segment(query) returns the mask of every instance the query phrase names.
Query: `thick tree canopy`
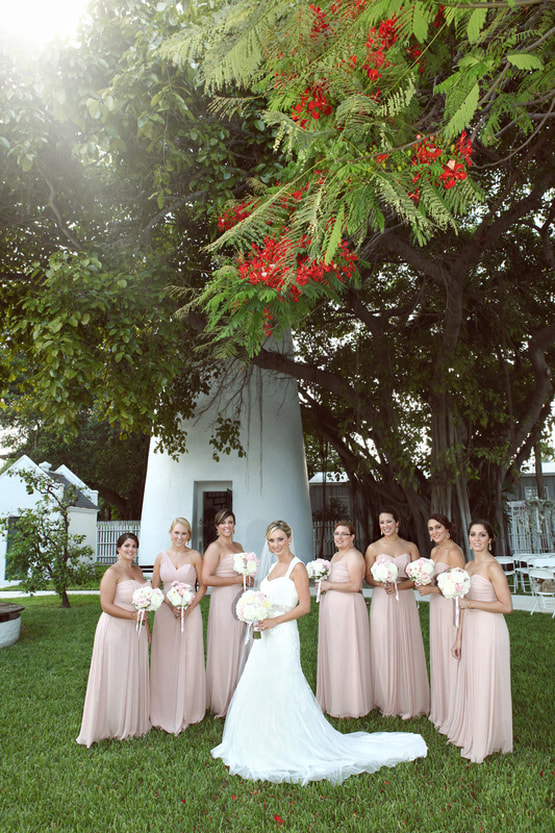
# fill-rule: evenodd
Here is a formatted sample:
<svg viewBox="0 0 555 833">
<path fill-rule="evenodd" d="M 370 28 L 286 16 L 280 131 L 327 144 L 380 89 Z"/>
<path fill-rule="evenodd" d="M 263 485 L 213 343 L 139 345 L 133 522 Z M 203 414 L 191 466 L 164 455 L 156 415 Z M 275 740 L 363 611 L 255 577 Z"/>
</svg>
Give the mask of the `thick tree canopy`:
<svg viewBox="0 0 555 833">
<path fill-rule="evenodd" d="M 0 132 L 0 164 L 4 185 L 0 201 L 0 258 L 2 350 L 1 381 L 12 405 L 31 422 L 57 423 L 70 433 L 87 424 L 90 415 L 132 433 L 154 431 L 174 452 L 184 448 L 179 418 L 190 414 L 196 394 L 205 389 L 212 368 L 208 357 L 197 358 L 195 350 L 203 338 L 187 321 L 177 319 L 168 286 L 199 290 L 210 273 L 212 259 L 202 249 L 217 233 L 218 204 L 242 191 L 249 176 L 275 178 L 279 164 L 270 162 L 261 170 L 261 161 L 270 158 L 272 138 L 254 112 L 231 123 L 209 114 L 193 69 L 179 71 L 160 56 L 161 41 L 198 15 L 194 6 L 179 11 L 173 1 L 122 0 L 119 4 L 98 1 L 92 10 L 92 22 L 81 32 L 81 47 L 59 47 L 24 62 L 5 46 L 1 53 L 0 101 L 4 120 Z"/>
<path fill-rule="evenodd" d="M 175 3 L 122 0 L 116 9 L 99 1 L 80 50 L 65 49 L 39 72 L 23 74 L 15 62 L 4 57 L 0 159 L 6 185 L 2 198 L 3 381 L 19 407 L 74 429 L 90 410 L 129 431 L 153 428 L 169 448 L 180 450 L 179 413 L 187 414 L 221 357 L 235 357 L 297 377 L 307 421 L 337 452 L 366 508 L 393 501 L 410 516 L 419 533 L 430 507 L 466 521 L 474 510 L 486 513 L 501 526 L 502 494 L 551 413 L 554 327 L 553 283 L 553 5 L 547 0 L 438 3 L 391 0 L 337 0 L 319 3 L 242 0 L 232 3 Z M 289 358 L 265 350 L 267 336 L 292 328 L 298 352 Z"/>
<path fill-rule="evenodd" d="M 415 520 L 433 507 L 466 522 L 472 510 L 489 514 L 502 528 L 502 494 L 516 468 L 530 454 L 534 426 L 543 425 L 550 412 L 555 337 L 552 240 L 554 156 L 551 127 L 554 109 L 553 10 L 548 2 L 459 2 L 451 4 L 389 0 L 336 0 L 319 4 L 272 2 L 262 4 L 246 1 L 221 8 L 210 27 L 178 33 L 163 49 L 182 66 L 198 59 L 206 88 L 221 112 L 232 112 L 256 101 L 267 124 L 278 128 L 277 144 L 285 150 L 289 163 L 276 184 L 258 188 L 225 211 L 218 250 L 228 256 L 198 299 L 222 355 L 248 352 L 255 362 L 296 376 L 317 430 L 326 436 L 372 507 L 384 499 L 405 505 Z M 264 349 L 267 334 L 290 326 L 297 335 L 298 358 L 285 361 Z"/>
</svg>

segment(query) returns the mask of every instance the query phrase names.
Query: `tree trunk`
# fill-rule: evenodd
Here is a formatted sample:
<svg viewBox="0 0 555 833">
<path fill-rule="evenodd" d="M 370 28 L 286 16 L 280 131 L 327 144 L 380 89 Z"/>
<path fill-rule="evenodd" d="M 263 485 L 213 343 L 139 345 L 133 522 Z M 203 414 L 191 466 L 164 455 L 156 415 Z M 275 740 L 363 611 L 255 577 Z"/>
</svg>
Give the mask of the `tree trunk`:
<svg viewBox="0 0 555 833">
<path fill-rule="evenodd" d="M 68 596 L 66 590 L 63 590 L 60 595 L 62 603 L 62 608 L 70 608 L 70 604 Z"/>
<path fill-rule="evenodd" d="M 540 443 L 537 435 L 534 444 L 535 475 L 537 490 L 537 495 L 539 499 L 543 500 L 547 499 L 547 492 L 543 476 L 542 465 L 542 457 Z"/>
</svg>

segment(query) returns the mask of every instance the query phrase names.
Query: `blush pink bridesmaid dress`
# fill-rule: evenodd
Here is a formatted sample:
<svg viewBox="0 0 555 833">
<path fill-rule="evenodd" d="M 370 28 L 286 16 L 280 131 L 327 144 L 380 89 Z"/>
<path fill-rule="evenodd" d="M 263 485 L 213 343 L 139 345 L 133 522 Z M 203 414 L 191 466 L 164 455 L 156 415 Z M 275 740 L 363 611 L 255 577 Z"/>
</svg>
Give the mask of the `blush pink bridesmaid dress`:
<svg viewBox="0 0 555 833">
<path fill-rule="evenodd" d="M 89 747 L 92 743 L 107 738 L 122 739 L 146 734 L 151 728 L 149 717 L 149 679 L 147 630 L 143 624 L 137 632 L 135 620 L 118 618 L 102 611 L 96 629 L 80 732 L 76 742 Z M 133 611 L 132 598 L 134 591 L 144 583 L 134 579 L 117 582 L 114 604 L 127 610 Z"/>
<path fill-rule="evenodd" d="M 453 656 L 452 649 L 455 643 L 457 631 L 455 624 L 454 607 L 454 599 L 447 599 L 440 594 L 429 594 L 430 612 L 430 658 L 431 706 L 429 719 L 440 732 L 445 733 L 445 724 L 449 716 L 454 694 L 458 667 L 458 660 Z M 434 569 L 435 576 L 451 568 L 446 564 L 437 560 Z"/>
<path fill-rule="evenodd" d="M 224 717 L 226 713 L 240 675 L 245 658 L 244 643 L 246 625 L 237 619 L 235 613 L 236 602 L 242 591 L 242 585 L 235 584 L 224 586 L 214 586 L 211 591 L 207 635 L 207 659 L 206 666 L 207 704 L 210 711 L 217 717 Z M 216 570 L 216 575 L 223 577 L 238 576 L 233 569 L 234 552 L 221 557 Z"/>
<path fill-rule="evenodd" d="M 480 763 L 493 752 L 510 753 L 513 748 L 509 633 L 503 614 L 480 610 L 473 608 L 463 611 L 461 654 L 451 715 L 445 729 L 449 742 L 461 748 L 461 755 L 473 762 Z M 485 601 L 495 601 L 496 597 L 491 581 L 475 573 L 471 578 L 471 590 L 466 598 Z"/>
<path fill-rule="evenodd" d="M 374 708 L 370 655 L 370 638 L 366 603 L 361 592 L 346 592 L 327 590 L 321 597 L 319 615 L 317 682 L 316 697 L 323 711 L 334 717 L 362 717 Z M 349 575 L 347 565 L 344 560 L 339 560 L 331 565 L 330 581 L 336 583 L 349 582 Z"/>
<path fill-rule="evenodd" d="M 152 725 L 165 731 L 176 735 L 192 724 L 199 722 L 204 718 L 206 707 L 206 688 L 202 616 L 198 604 L 186 618 L 181 632 L 181 623 L 165 603 L 155 612 L 151 650 L 150 696 L 151 703 L 150 713 Z M 186 564 L 177 569 L 166 552 L 161 558 L 160 575 L 165 594 L 174 581 L 184 582 L 194 589 L 197 576 L 193 564 Z"/>
<path fill-rule="evenodd" d="M 421 628 L 413 590 L 400 590 L 396 599 L 395 594 L 388 594 L 383 587 L 374 587 L 372 593 L 370 625 L 371 659 L 374 687 L 375 704 L 385 716 L 399 716 L 406 719 L 430 712 L 430 693 Z M 379 556 L 397 564 L 399 582 L 406 579 L 406 567 L 410 560 L 409 554 L 403 554 L 394 558 L 388 555 Z"/>
</svg>

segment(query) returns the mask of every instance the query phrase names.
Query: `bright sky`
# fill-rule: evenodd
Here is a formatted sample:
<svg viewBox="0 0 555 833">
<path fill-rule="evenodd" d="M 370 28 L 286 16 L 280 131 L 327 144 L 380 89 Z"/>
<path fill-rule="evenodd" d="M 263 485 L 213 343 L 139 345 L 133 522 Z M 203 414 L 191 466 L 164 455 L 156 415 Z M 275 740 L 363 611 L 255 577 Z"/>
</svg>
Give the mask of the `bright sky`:
<svg viewBox="0 0 555 833">
<path fill-rule="evenodd" d="M 35 44 L 44 44 L 59 36 L 65 38 L 69 37 L 76 31 L 79 20 L 83 15 L 90 0 L 0 0 L 0 27 L 3 33 L 23 38 Z"/>
</svg>

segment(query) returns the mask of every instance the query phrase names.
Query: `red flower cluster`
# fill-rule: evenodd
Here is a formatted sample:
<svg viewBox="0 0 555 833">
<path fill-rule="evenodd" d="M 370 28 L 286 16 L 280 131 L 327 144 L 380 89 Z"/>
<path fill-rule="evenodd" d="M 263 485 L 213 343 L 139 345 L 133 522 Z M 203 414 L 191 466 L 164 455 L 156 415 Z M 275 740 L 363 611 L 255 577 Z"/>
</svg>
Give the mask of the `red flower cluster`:
<svg viewBox="0 0 555 833">
<path fill-rule="evenodd" d="M 367 50 L 366 60 L 362 67 L 371 81 L 377 81 L 381 76 L 380 69 L 384 69 L 392 64 L 385 58 L 384 52 L 389 50 L 397 40 L 397 18 L 394 14 L 392 18 L 381 21 L 377 33 L 375 27 L 371 28 L 365 45 Z"/>
<path fill-rule="evenodd" d="M 328 35 L 332 33 L 332 28 L 327 19 L 326 11 L 324 11 L 318 6 L 314 4 L 310 4 L 310 8 L 314 15 L 315 19 L 312 26 L 310 37 L 312 40 L 316 40 L 321 35 Z"/>
<path fill-rule="evenodd" d="M 319 83 L 305 89 L 300 101 L 292 108 L 292 119 L 298 122 L 301 127 L 305 129 L 308 123 L 309 116 L 316 120 L 323 116 L 329 115 L 334 111 L 326 95 L 326 89 L 324 83 Z"/>
<path fill-rule="evenodd" d="M 440 180 L 446 189 L 450 189 L 456 184 L 457 180 L 465 180 L 467 176 L 466 168 L 463 163 L 457 161 L 452 159 L 445 165 L 443 165 L 443 172 L 440 176 Z"/>
<path fill-rule="evenodd" d="M 439 4 L 437 12 L 433 24 L 434 28 L 439 28 L 443 23 L 445 19 L 444 11 L 446 6 Z"/>
<path fill-rule="evenodd" d="M 438 147 L 435 142 L 434 137 L 430 136 L 423 139 L 416 147 L 415 156 L 413 159 L 413 164 L 423 163 L 424 164 L 429 164 L 439 157 L 443 152 L 442 148 Z"/>
<path fill-rule="evenodd" d="M 285 232 L 278 240 L 266 235 L 262 246 L 252 245 L 249 253 L 238 257 L 238 270 L 240 278 L 253 285 L 262 284 L 275 289 L 277 295 L 281 301 L 289 300 L 298 303 L 303 293 L 303 287 L 310 283 L 329 284 L 329 278 L 334 277 L 342 282 L 352 277 L 357 257 L 350 251 L 347 243 L 342 240 L 340 253 L 337 260 L 328 264 L 309 258 L 307 254 L 303 254 L 310 242 L 307 237 L 300 240 L 300 249 L 295 256 L 291 241 Z M 268 308 L 263 308 L 263 327 L 267 336 L 271 333 L 273 317 Z"/>
<path fill-rule="evenodd" d="M 443 166 L 443 171 L 440 176 L 440 180 L 446 189 L 450 189 L 460 180 L 464 180 L 468 177 L 466 167 L 473 165 L 471 157 L 473 152 L 472 141 L 468 139 L 466 131 L 463 131 L 457 141 L 453 144 L 452 149 L 454 153 L 460 157 L 462 161 L 451 159 Z"/>
<path fill-rule="evenodd" d="M 443 169 L 436 184 L 441 182 L 446 190 L 453 187 L 457 182 L 467 178 L 467 167 L 472 165 L 471 157 L 473 152 L 472 143 L 468 138 L 465 130 L 451 148 L 452 153 L 460 158 L 459 160 L 452 158 L 442 165 Z M 430 165 L 444 154 L 444 149 L 438 145 L 433 135 L 422 139 L 416 147 L 415 154 L 412 159 L 412 165 L 418 168 L 412 179 L 412 183 L 416 184 L 422 176 L 421 165 Z M 420 197 L 419 189 L 417 188 L 408 194 L 409 198 L 417 205 Z"/>
<path fill-rule="evenodd" d="M 415 64 L 419 66 L 419 72 L 422 73 L 424 72 L 424 67 L 422 61 L 422 53 L 421 45 L 415 40 L 413 40 L 412 45 L 407 48 L 407 53 L 409 57 L 413 60 Z"/>
<path fill-rule="evenodd" d="M 251 202 L 245 201 L 246 202 L 239 203 L 230 208 L 225 210 L 218 220 L 218 228 L 222 231 L 228 230 L 238 224 L 239 222 L 252 214 L 253 206 Z"/>
<path fill-rule="evenodd" d="M 472 162 L 471 158 L 473 151 L 472 143 L 469 138 L 468 140 L 466 131 L 463 131 L 458 140 L 454 143 L 453 148 L 454 152 L 460 155 L 465 161 L 468 166 L 472 166 Z"/>
</svg>

